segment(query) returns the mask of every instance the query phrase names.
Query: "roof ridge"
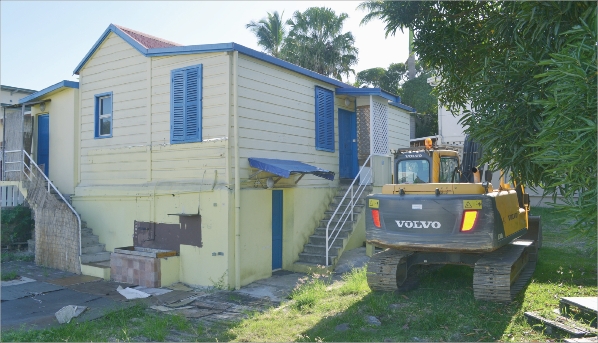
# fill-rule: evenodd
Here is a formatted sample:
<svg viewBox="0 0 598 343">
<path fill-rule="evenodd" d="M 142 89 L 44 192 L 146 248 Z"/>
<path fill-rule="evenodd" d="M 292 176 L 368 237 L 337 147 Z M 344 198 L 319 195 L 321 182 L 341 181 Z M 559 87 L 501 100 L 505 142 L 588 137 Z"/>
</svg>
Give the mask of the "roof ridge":
<svg viewBox="0 0 598 343">
<path fill-rule="evenodd" d="M 175 42 L 151 35 L 135 30 L 120 25 L 112 24 L 116 27 L 140 44 L 145 48 L 148 49 L 159 47 L 168 47 L 163 45 L 165 44 L 171 46 L 183 46 L 183 45 Z M 144 39 L 138 39 L 141 37 L 135 37 L 136 35 L 163 43 L 165 43 L 160 46 L 156 46 L 153 44 L 149 47 L 147 43 L 151 43 Z"/>
</svg>

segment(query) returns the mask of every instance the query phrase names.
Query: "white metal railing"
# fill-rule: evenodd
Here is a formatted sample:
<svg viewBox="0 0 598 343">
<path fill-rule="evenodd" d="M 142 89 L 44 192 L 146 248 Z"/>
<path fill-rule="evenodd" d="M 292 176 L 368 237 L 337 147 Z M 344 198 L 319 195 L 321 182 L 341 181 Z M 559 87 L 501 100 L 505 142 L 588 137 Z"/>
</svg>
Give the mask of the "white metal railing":
<svg viewBox="0 0 598 343">
<path fill-rule="evenodd" d="M 367 173 L 362 174 L 364 168 L 371 159 L 372 155 L 370 155 L 361 167 L 358 174 L 350 185 L 345 194 L 338 204 L 336 209 L 328 221 L 326 228 L 326 251 L 325 255 L 327 267 L 329 264 L 329 252 L 340 232 L 349 218 L 353 223 L 354 217 L 354 207 L 364 191 L 368 186 L 371 179 L 373 168 L 368 169 Z M 346 205 L 344 210 L 340 216 L 334 227 L 330 230 L 330 225 L 339 211 L 345 200 L 345 199 L 349 199 L 349 204 Z M 353 187 L 357 180 L 360 180 L 357 189 Z"/>
<path fill-rule="evenodd" d="M 47 184 L 47 189 L 48 193 L 51 193 L 51 188 L 58 194 L 63 201 L 75 215 L 78 221 L 79 235 L 79 256 L 81 256 L 81 220 L 78 214 L 71 205 L 64 197 L 61 193 L 49 179 L 45 174 L 39 167 L 27 152 L 23 150 L 14 150 L 10 151 L 5 151 L 5 153 L 11 153 L 22 152 L 22 161 L 6 162 L 5 160 L 4 164 L 16 164 L 20 163 L 22 164 L 21 168 L 14 170 L 4 170 L 4 173 L 11 172 L 22 172 L 22 175 L 25 175 L 29 181 L 32 181 L 33 173 L 33 169 L 25 162 L 25 158 L 28 158 L 30 163 L 44 178 Z"/>
<path fill-rule="evenodd" d="M 10 185 L 8 186 L 0 186 L 0 207 L 12 207 L 17 206 L 23 204 L 24 200 L 23 196 L 16 185 Z"/>
</svg>

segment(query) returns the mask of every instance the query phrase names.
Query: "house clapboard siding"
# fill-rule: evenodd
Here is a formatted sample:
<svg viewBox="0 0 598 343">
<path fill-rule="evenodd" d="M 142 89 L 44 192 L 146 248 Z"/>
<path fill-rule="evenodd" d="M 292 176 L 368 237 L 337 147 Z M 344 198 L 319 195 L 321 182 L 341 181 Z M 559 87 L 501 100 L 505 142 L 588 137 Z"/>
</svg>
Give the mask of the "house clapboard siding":
<svg viewBox="0 0 598 343">
<path fill-rule="evenodd" d="M 148 126 L 146 119 L 148 96 L 147 87 L 147 59 L 117 35 L 111 32 L 80 73 L 81 111 L 81 167 L 80 174 L 81 184 L 106 184 L 139 183 L 146 178 L 147 158 L 145 148 Z M 99 139 L 94 138 L 95 112 L 95 94 L 113 92 L 113 138 Z"/>
<path fill-rule="evenodd" d="M 338 173 L 338 141 L 337 110 L 335 106 L 335 152 L 320 151 L 315 149 L 315 85 L 334 91 L 335 87 L 299 74 L 258 60 L 248 56 L 240 55 L 238 72 L 239 140 L 241 164 L 241 178 L 246 178 L 252 173 L 247 158 L 256 157 L 296 160 Z M 330 187 L 330 182 L 324 179 L 307 174 L 296 187 Z"/>
<path fill-rule="evenodd" d="M 192 54 L 149 58 L 142 55 L 129 44 L 111 32 L 80 73 L 82 104 L 81 143 L 81 186 L 100 184 L 138 184 L 173 180 L 198 179 L 209 185 L 216 179 L 221 183 L 226 183 L 226 140 L 228 136 L 227 118 L 228 110 L 230 57 L 225 53 Z M 202 134 L 204 142 L 176 144 L 170 145 L 170 70 L 198 64 L 203 64 L 203 90 Z M 113 136 L 105 139 L 94 139 L 94 128 L 95 94 L 113 92 Z"/>
<path fill-rule="evenodd" d="M 196 54 L 156 57 L 151 58 L 152 88 L 152 114 L 151 118 L 152 126 L 152 180 L 159 181 L 182 179 L 199 179 L 206 183 L 211 184 L 216 177 L 219 183 L 226 183 L 226 141 L 228 134 L 227 120 L 228 110 L 230 56 L 225 53 Z M 170 146 L 170 87 L 171 70 L 200 64 L 203 64 L 202 95 L 203 100 L 202 123 L 202 135 L 204 142 L 174 144 Z M 217 141 L 209 141 L 214 139 L 222 139 Z"/>
</svg>

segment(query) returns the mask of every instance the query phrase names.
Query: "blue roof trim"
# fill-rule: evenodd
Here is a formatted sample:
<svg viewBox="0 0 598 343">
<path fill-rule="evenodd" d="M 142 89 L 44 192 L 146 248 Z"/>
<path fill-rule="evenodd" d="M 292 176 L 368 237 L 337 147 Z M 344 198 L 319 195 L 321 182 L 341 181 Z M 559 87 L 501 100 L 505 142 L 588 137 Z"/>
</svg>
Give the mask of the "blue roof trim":
<svg viewBox="0 0 598 343">
<path fill-rule="evenodd" d="M 335 93 L 339 95 L 362 96 L 370 96 L 368 95 L 378 96 L 386 99 L 390 101 L 389 104 L 398 108 L 411 112 L 417 112 L 414 108 L 401 103 L 400 97 L 393 94 L 385 91 L 380 88 L 345 88 L 341 89 L 337 89 Z"/>
<path fill-rule="evenodd" d="M 391 101 L 396 102 L 400 102 L 400 97 L 397 96 L 385 91 L 380 88 L 358 88 L 348 89 L 337 89 L 336 93 L 339 95 L 363 96 L 373 95 L 374 96 L 379 96 Z"/>
<path fill-rule="evenodd" d="M 64 80 L 42 90 L 32 94 L 19 100 L 19 104 L 26 103 L 41 97 L 61 88 L 65 87 L 68 88 L 72 88 L 79 89 L 79 82 Z"/>
<path fill-rule="evenodd" d="M 354 89 L 355 87 L 344 83 L 340 81 L 320 74 L 288 62 L 266 54 L 246 47 L 232 42 L 234 50 L 244 54 L 279 66 L 327 83 L 334 85 L 341 88 L 345 88 Z"/>
<path fill-rule="evenodd" d="M 198 53 L 221 52 L 226 52 L 234 50 L 233 43 L 221 43 L 217 44 L 192 45 L 188 46 L 176 46 L 172 47 L 160 48 L 148 49 L 148 51 L 145 55 L 148 57 L 161 56 L 175 55 L 190 54 Z"/>
<path fill-rule="evenodd" d="M 335 173 L 331 171 L 325 170 L 302 162 L 291 160 L 272 159 L 264 158 L 248 158 L 250 166 L 282 177 L 287 178 L 293 173 L 311 174 L 333 181 Z"/>
<path fill-rule="evenodd" d="M 83 67 L 99 47 L 105 38 L 112 32 L 120 37 L 131 45 L 142 54 L 147 57 L 175 55 L 216 52 L 220 52 L 237 51 L 243 54 L 281 67 L 296 72 L 341 88 L 345 88 L 354 89 L 354 87 L 337 80 L 317 73 L 285 61 L 258 51 L 248 48 L 239 44 L 233 43 L 209 44 L 201 45 L 179 46 L 163 48 L 146 49 L 124 32 L 114 25 L 112 23 L 104 32 L 78 65 L 72 73 L 78 74 Z"/>
<path fill-rule="evenodd" d="M 77 66 L 73 72 L 73 74 L 79 74 L 79 72 L 82 68 L 87 62 L 98 48 L 107 36 L 112 32 L 114 33 L 131 45 L 137 50 L 141 53 L 147 56 L 147 49 L 142 46 L 136 41 L 113 24 L 110 24 L 109 26 L 100 37 L 88 52 L 83 59 Z"/>
<path fill-rule="evenodd" d="M 396 107 L 400 108 L 409 112 L 417 112 L 416 109 L 401 103 L 393 102 L 391 101 L 389 104 Z"/>
</svg>

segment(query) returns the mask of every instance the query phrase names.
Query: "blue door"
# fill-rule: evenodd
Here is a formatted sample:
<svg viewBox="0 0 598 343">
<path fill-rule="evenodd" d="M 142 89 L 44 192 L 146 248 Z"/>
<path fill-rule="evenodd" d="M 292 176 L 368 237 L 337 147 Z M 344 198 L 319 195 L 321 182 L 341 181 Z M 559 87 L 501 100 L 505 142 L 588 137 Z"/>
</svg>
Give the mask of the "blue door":
<svg viewBox="0 0 598 343">
<path fill-rule="evenodd" d="M 273 190 L 272 193 L 272 270 L 282 269 L 282 251 L 283 219 L 283 190 Z"/>
<path fill-rule="evenodd" d="M 340 109 L 338 111 L 339 141 L 339 173 L 340 178 L 345 178 L 352 179 L 356 177 L 358 172 L 357 138 L 356 113 Z"/>
<path fill-rule="evenodd" d="M 46 176 L 49 176 L 48 171 L 49 173 L 49 115 L 39 115 L 38 118 L 37 157 L 37 165 L 45 165 L 43 170 Z"/>
</svg>

